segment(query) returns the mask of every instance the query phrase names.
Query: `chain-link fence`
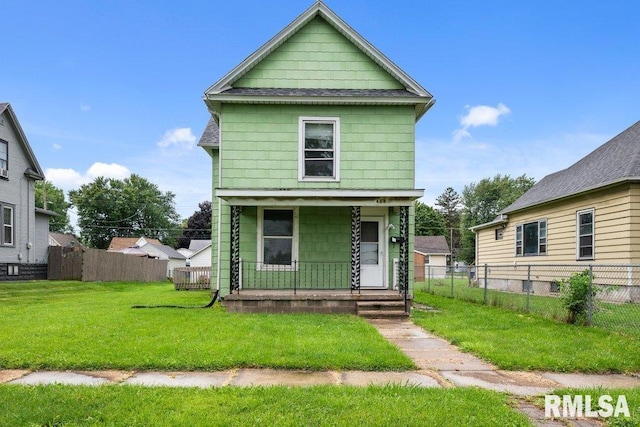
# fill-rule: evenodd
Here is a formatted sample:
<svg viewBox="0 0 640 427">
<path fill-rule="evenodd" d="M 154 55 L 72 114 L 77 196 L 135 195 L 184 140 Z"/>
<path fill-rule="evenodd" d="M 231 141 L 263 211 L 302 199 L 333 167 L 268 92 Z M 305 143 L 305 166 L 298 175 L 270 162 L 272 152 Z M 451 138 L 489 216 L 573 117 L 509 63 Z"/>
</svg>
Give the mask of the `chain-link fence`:
<svg viewBox="0 0 640 427">
<path fill-rule="evenodd" d="M 508 265 L 484 265 L 469 269 L 467 277 L 462 279 L 454 275 L 430 274 L 427 268 L 424 281 L 416 284 L 417 288 L 431 293 L 484 304 L 536 314 L 561 321 L 571 320 L 633 336 L 640 337 L 640 265 L 606 265 L 568 264 L 558 265 L 518 264 Z"/>
</svg>

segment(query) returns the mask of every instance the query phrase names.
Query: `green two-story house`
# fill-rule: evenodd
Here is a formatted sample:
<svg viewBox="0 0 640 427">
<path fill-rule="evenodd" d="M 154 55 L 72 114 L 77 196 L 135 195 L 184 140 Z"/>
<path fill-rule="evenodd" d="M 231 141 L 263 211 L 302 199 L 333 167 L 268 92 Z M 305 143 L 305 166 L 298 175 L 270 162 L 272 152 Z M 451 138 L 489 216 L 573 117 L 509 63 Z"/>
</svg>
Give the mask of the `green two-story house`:
<svg viewBox="0 0 640 427">
<path fill-rule="evenodd" d="M 207 90 L 203 98 L 212 116 L 199 144 L 211 155 L 213 166 L 212 285 L 218 287 L 221 297 L 251 289 L 293 291 L 342 290 L 359 294 L 368 290 L 395 290 L 410 297 L 412 289 L 413 202 L 424 194 L 415 187 L 415 124 L 434 103 L 433 96 L 348 25 L 322 2 L 317 1 L 290 24 Z"/>
</svg>

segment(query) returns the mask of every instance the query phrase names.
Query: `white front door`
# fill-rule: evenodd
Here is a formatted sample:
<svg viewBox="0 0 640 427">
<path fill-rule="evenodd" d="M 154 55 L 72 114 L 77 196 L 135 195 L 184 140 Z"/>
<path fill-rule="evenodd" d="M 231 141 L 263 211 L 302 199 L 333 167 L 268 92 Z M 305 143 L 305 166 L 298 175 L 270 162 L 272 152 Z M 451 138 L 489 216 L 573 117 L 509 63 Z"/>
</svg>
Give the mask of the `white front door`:
<svg viewBox="0 0 640 427">
<path fill-rule="evenodd" d="M 384 217 L 362 217 L 361 224 L 361 288 L 381 288 L 385 287 L 384 272 L 385 248 L 384 221 Z"/>
</svg>

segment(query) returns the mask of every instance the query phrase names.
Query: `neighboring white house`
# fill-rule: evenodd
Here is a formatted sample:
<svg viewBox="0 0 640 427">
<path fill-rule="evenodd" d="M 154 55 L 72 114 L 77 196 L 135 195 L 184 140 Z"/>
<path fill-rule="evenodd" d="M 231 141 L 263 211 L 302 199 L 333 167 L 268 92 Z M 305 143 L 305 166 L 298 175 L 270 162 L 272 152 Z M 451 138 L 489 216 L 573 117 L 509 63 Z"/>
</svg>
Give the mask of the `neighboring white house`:
<svg viewBox="0 0 640 427">
<path fill-rule="evenodd" d="M 414 275 L 416 281 L 426 280 L 427 277 L 434 278 L 444 278 L 447 271 L 447 257 L 451 255 L 451 252 L 444 236 L 416 236 L 414 246 Z"/>
<path fill-rule="evenodd" d="M 189 249 L 192 253 L 188 258 L 187 262 L 189 266 L 194 267 L 211 267 L 211 240 L 201 239 L 203 240 L 191 240 L 190 244 Z"/>
</svg>

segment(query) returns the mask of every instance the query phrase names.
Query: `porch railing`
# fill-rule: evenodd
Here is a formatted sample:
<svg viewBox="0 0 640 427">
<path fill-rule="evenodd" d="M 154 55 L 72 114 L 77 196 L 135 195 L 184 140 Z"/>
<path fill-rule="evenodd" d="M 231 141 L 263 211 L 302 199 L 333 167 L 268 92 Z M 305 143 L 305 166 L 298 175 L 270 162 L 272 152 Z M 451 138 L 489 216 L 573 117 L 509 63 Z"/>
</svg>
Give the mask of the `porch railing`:
<svg viewBox="0 0 640 427">
<path fill-rule="evenodd" d="M 293 290 L 295 294 L 297 290 L 351 290 L 351 292 L 360 292 L 351 288 L 351 266 L 349 262 L 309 262 L 293 261 L 291 265 L 269 265 L 259 262 L 240 260 L 239 264 L 240 287 L 238 291 L 247 290 Z"/>
</svg>

